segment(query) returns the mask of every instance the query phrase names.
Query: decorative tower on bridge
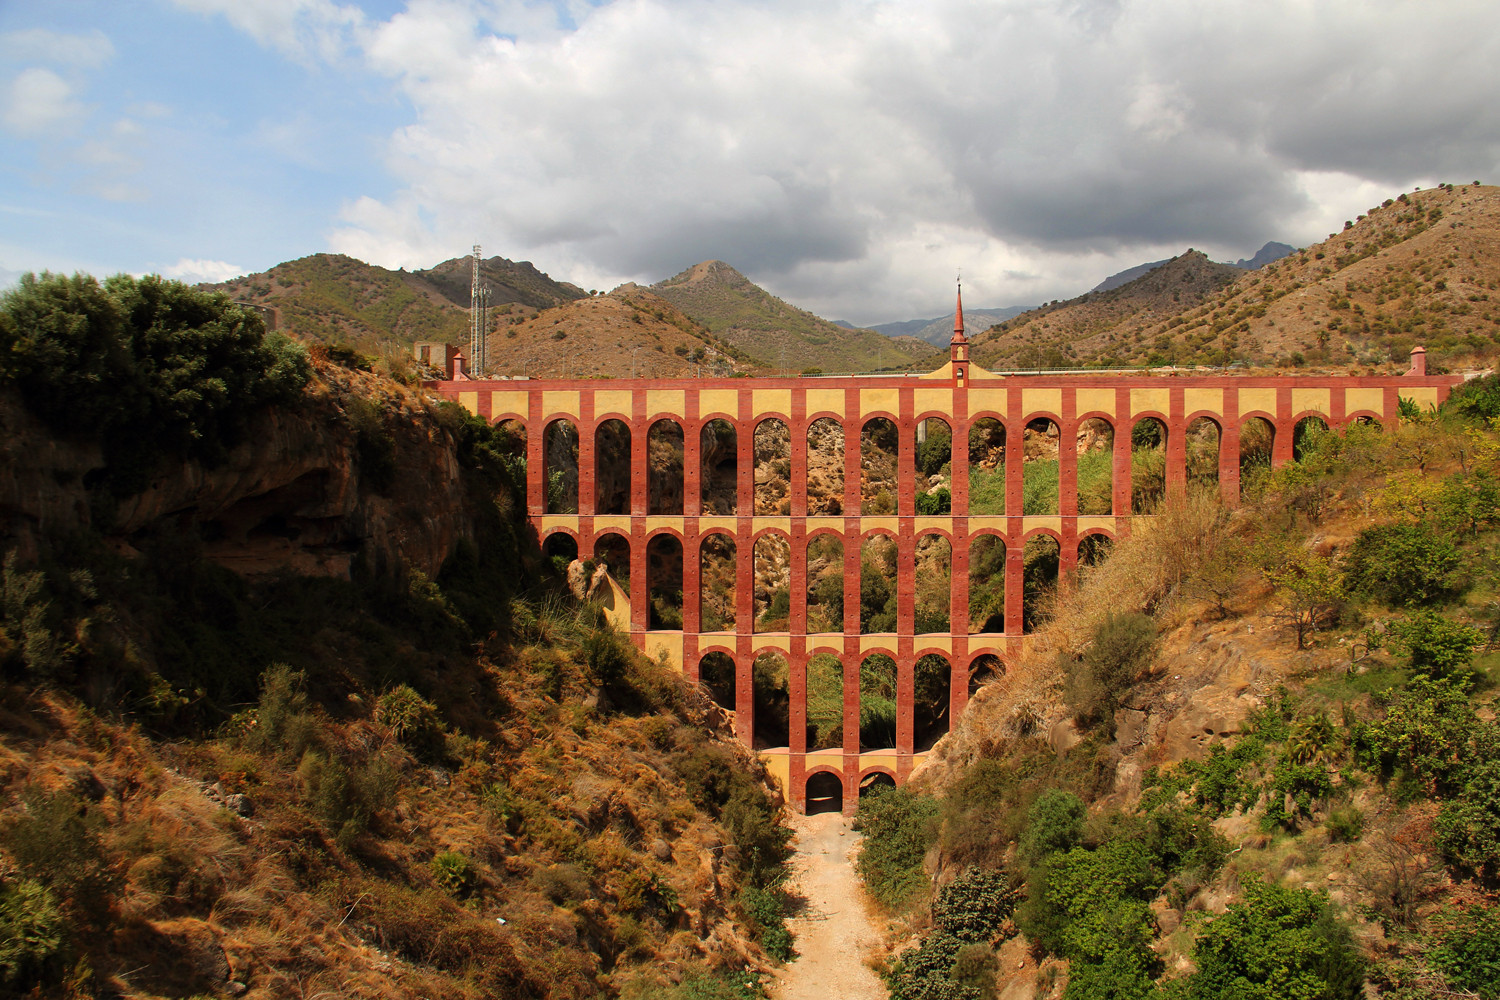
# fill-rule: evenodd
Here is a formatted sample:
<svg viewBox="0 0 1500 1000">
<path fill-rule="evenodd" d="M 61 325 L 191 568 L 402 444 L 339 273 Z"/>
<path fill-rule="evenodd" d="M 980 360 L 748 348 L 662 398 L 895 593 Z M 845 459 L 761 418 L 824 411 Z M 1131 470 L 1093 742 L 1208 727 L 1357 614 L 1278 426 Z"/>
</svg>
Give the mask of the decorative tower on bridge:
<svg viewBox="0 0 1500 1000">
<path fill-rule="evenodd" d="M 962 306 L 961 281 L 958 287 L 954 330 L 950 344 L 950 354 L 955 382 L 958 387 L 965 387 L 967 376 L 969 342 L 966 335 Z"/>
</svg>

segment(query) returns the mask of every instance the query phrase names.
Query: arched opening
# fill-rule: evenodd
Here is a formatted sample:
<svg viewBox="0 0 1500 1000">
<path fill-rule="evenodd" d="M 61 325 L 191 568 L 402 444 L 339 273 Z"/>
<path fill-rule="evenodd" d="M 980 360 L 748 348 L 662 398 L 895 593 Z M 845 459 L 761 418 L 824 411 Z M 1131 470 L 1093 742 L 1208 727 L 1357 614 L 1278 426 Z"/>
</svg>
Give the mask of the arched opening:
<svg viewBox="0 0 1500 1000">
<path fill-rule="evenodd" d="M 631 436 L 629 427 L 622 420 L 611 418 L 599 424 L 595 432 L 595 513 L 601 515 L 630 514 L 631 488 Z"/>
<path fill-rule="evenodd" d="M 914 634 L 948 633 L 950 628 L 951 577 L 952 549 L 950 541 L 942 534 L 932 532 L 917 536 L 915 547 L 915 605 Z"/>
<path fill-rule="evenodd" d="M 1098 566 L 1107 558 L 1112 548 L 1113 540 L 1107 535 L 1095 532 L 1086 535 L 1079 540 L 1077 553 L 1078 557 L 1078 565 L 1082 568 Z"/>
<path fill-rule="evenodd" d="M 881 533 L 872 533 L 862 541 L 860 559 L 860 625 L 862 634 L 895 632 L 897 628 L 897 596 L 896 577 L 898 550 L 894 537 Z"/>
<path fill-rule="evenodd" d="M 810 750 L 841 748 L 843 744 L 844 699 L 844 675 L 842 663 L 835 655 L 820 652 L 809 658 L 807 668 L 807 745 Z"/>
<path fill-rule="evenodd" d="M 755 541 L 753 574 L 754 578 L 754 632 L 788 632 L 791 605 L 790 574 L 791 550 L 787 536 L 778 532 L 767 532 Z"/>
<path fill-rule="evenodd" d="M 737 685 L 735 663 L 727 653 L 720 651 L 712 651 L 703 655 L 699 662 L 699 678 L 716 704 L 729 711 L 735 710 Z"/>
<path fill-rule="evenodd" d="M 914 752 L 928 751 L 949 729 L 949 708 L 951 700 L 951 665 L 943 655 L 927 654 L 917 660 L 914 670 L 914 703 L 913 708 Z"/>
<path fill-rule="evenodd" d="M 753 439 L 754 477 L 754 514 L 759 515 L 786 515 L 790 513 L 791 475 L 791 448 L 790 435 L 786 423 L 774 417 L 760 421 L 755 429 Z"/>
<path fill-rule="evenodd" d="M 834 516 L 842 514 L 845 482 L 845 437 L 842 424 L 836 419 L 825 417 L 811 423 L 808 433 L 808 515 L 813 516 Z"/>
<path fill-rule="evenodd" d="M 565 576 L 568 566 L 578 558 L 578 549 L 577 540 L 565 531 L 556 531 L 546 537 L 543 543 L 543 553 L 559 573 Z"/>
<path fill-rule="evenodd" d="M 998 657 L 992 654 L 982 654 L 971 661 L 968 673 L 968 694 L 971 699 L 980 688 L 1000 678 L 1005 672 L 1004 664 Z"/>
<path fill-rule="evenodd" d="M 860 725 L 859 742 L 861 751 L 892 748 L 896 746 L 897 708 L 897 665 L 891 657 L 882 653 L 872 653 L 862 661 L 860 669 Z"/>
<path fill-rule="evenodd" d="M 1059 556 L 1059 545 L 1056 539 L 1046 533 L 1039 533 L 1026 540 L 1023 550 L 1023 633 L 1031 633 L 1050 616 L 1052 599 L 1056 592 L 1060 561 Z"/>
<path fill-rule="evenodd" d="M 753 663 L 754 727 L 753 744 L 756 749 L 780 748 L 789 746 L 789 668 L 784 655 L 777 650 L 760 652 Z"/>
<path fill-rule="evenodd" d="M 663 419 L 652 424 L 648 433 L 647 458 L 648 486 L 648 515 L 684 515 L 684 464 L 685 448 L 682 428 L 675 420 Z"/>
<path fill-rule="evenodd" d="M 528 437 L 526 426 L 521 420 L 510 418 L 499 421 L 495 426 L 497 437 L 495 445 L 500 453 L 513 460 L 519 460 L 523 469 L 525 465 Z"/>
<path fill-rule="evenodd" d="M 1026 424 L 1023 434 L 1023 515 L 1054 515 L 1059 513 L 1059 460 L 1060 430 L 1057 424 L 1048 418 L 1036 418 Z"/>
<path fill-rule="evenodd" d="M 576 514 L 578 510 L 578 433 L 575 425 L 570 420 L 560 419 L 548 424 L 544 433 L 545 496 L 546 512 L 550 514 Z"/>
<path fill-rule="evenodd" d="M 874 771 L 862 778 L 859 789 L 859 795 L 861 800 L 870 795 L 879 794 L 897 788 L 895 778 L 886 771 Z"/>
<path fill-rule="evenodd" d="M 1242 496 L 1270 471 L 1275 439 L 1275 428 L 1271 422 L 1261 417 L 1250 417 L 1243 422 L 1240 429 L 1240 484 Z"/>
<path fill-rule="evenodd" d="M 897 515 L 898 488 L 897 484 L 899 441 L 898 429 L 890 419 L 877 417 L 866 422 L 862 430 L 860 444 L 861 471 L 861 515 Z"/>
<path fill-rule="evenodd" d="M 1078 514 L 1088 516 L 1109 515 L 1113 513 L 1114 428 L 1109 421 L 1093 416 L 1080 422 L 1076 441 Z"/>
<path fill-rule="evenodd" d="M 1006 430 L 1003 423 L 995 417 L 980 417 L 971 424 L 969 435 L 969 515 L 1005 515 L 1005 489 Z"/>
<path fill-rule="evenodd" d="M 971 634 L 988 633 L 1003 633 L 1005 629 L 1005 603 L 1006 547 L 1003 539 L 995 535 L 985 534 L 974 539 L 970 545 L 969 576 L 969 630 Z"/>
<path fill-rule="evenodd" d="M 1331 432 L 1325 420 L 1316 416 L 1306 416 L 1296 423 L 1293 430 L 1293 460 L 1300 462 L 1321 448 Z"/>
<path fill-rule="evenodd" d="M 729 516 L 737 513 L 738 505 L 737 465 L 738 459 L 736 430 L 732 424 L 720 417 L 705 422 L 700 432 L 700 469 L 701 513 L 705 515 Z"/>
<path fill-rule="evenodd" d="M 683 601 L 682 582 L 683 551 L 681 541 L 671 533 L 662 533 L 651 538 L 647 546 L 648 608 L 648 628 L 654 630 L 681 630 Z"/>
<path fill-rule="evenodd" d="M 1190 422 L 1185 431 L 1185 459 L 1188 490 L 1199 490 L 1216 496 L 1219 488 L 1220 454 L 1222 437 L 1219 423 L 1207 417 L 1199 417 Z"/>
<path fill-rule="evenodd" d="M 594 560 L 604 566 L 617 585 L 628 594 L 630 590 L 630 544 L 628 538 L 619 533 L 611 532 L 596 537 L 594 548 Z"/>
<path fill-rule="evenodd" d="M 812 633 L 831 633 L 844 631 L 844 545 L 841 537 L 831 533 L 822 533 L 811 538 L 807 545 L 807 632 Z"/>
<path fill-rule="evenodd" d="M 937 417 L 929 417 L 917 423 L 915 507 L 917 515 L 940 516 L 952 513 L 951 489 L 952 432 L 947 422 Z"/>
<path fill-rule="evenodd" d="M 735 539 L 727 533 L 717 531 L 702 537 L 700 548 L 700 630 L 706 632 L 735 631 L 737 620 L 737 555 Z"/>
<path fill-rule="evenodd" d="M 841 813 L 843 806 L 843 784 L 839 775 L 826 771 L 819 771 L 809 776 L 806 786 L 806 815 L 815 815 L 825 813 Z"/>
<path fill-rule="evenodd" d="M 1152 511 L 1165 496 L 1166 482 L 1166 452 L 1168 433 L 1165 423 L 1153 417 L 1145 417 L 1135 423 L 1131 432 L 1132 472 L 1132 512 L 1145 513 Z"/>
</svg>

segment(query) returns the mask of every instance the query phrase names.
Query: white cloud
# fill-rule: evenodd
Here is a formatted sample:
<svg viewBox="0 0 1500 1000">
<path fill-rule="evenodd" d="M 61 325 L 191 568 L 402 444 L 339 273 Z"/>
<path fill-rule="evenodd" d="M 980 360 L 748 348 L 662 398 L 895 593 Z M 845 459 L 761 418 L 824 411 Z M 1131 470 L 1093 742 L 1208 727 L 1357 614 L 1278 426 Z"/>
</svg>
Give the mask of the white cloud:
<svg viewBox="0 0 1500 1000">
<path fill-rule="evenodd" d="M 1309 240 L 1331 223 L 1421 179 L 1494 178 L 1500 165 L 1500 8 L 1485 0 L 1419 6 L 1400 0 L 1269 0 L 1253 5 L 1167 0 L 1040 4 L 1030 0 L 827 0 L 617 0 L 597 6 L 500 0 L 416 0 L 384 23 L 329 0 L 176 0 L 188 8 L 217 12 L 259 39 L 297 57 L 359 48 L 369 67 L 391 78 L 414 120 L 391 136 L 387 163 L 400 188 L 392 195 L 351 197 L 331 245 L 380 264 L 422 266 L 462 252 L 473 242 L 593 286 L 661 278 L 705 257 L 723 257 L 779 293 L 823 312 L 865 323 L 945 308 L 953 270 L 962 264 L 976 304 L 1010 304 L 1082 291 L 1113 270 L 1196 246 L 1228 259 L 1249 255 L 1267 239 Z"/>
<path fill-rule="evenodd" d="M 84 34 L 75 34 L 40 28 L 0 33 L 0 56 L 14 62 L 46 62 L 83 69 L 95 69 L 107 63 L 114 56 L 114 46 L 107 36 L 97 30 Z"/>
<path fill-rule="evenodd" d="M 5 90 L 3 111 L 0 116 L 6 128 L 15 134 L 26 137 L 40 137 L 72 129 L 87 116 L 87 109 L 77 100 L 74 86 L 53 70 L 40 67 L 31 67 L 21 71 L 11 80 Z"/>
<path fill-rule="evenodd" d="M 365 21 L 365 16 L 357 6 L 324 0 L 174 0 L 176 6 L 202 14 L 222 16 L 234 26 L 263 44 L 273 47 L 289 57 L 306 62 L 316 59 L 331 61 L 339 59 L 353 43 L 354 37 Z"/>
<path fill-rule="evenodd" d="M 162 276 L 192 283 L 206 282 L 211 283 L 223 282 L 247 273 L 245 268 L 223 261 L 208 259 L 181 258 L 174 264 L 161 270 Z"/>
</svg>

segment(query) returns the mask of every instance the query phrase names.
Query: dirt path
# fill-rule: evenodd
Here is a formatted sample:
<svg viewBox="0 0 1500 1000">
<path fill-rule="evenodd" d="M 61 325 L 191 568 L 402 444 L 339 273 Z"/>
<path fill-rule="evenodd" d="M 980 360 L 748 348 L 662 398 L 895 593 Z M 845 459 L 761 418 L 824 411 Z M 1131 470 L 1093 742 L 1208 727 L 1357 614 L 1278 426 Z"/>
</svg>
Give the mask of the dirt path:
<svg viewBox="0 0 1500 1000">
<path fill-rule="evenodd" d="M 860 837 L 841 816 L 832 812 L 810 817 L 795 817 L 792 825 L 797 834 L 791 890 L 806 899 L 805 910 L 789 920 L 799 957 L 780 972 L 770 994 L 776 1000 L 887 1000 L 888 994 L 878 976 L 864 964 L 864 959 L 879 943 L 879 938 L 866 911 L 863 893 L 853 868 Z"/>
</svg>

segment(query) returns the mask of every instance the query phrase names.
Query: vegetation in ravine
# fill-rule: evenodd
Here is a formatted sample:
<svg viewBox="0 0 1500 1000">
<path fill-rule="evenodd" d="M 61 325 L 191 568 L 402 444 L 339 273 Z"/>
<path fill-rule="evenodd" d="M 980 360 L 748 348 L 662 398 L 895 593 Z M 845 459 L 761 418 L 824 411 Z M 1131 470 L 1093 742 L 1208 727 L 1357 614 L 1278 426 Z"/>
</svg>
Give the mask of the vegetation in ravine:
<svg viewBox="0 0 1500 1000">
<path fill-rule="evenodd" d="M 1500 629 L 1500 423 L 1500 379 L 1490 375 L 1462 386 L 1439 413 L 1406 406 L 1401 424 L 1386 433 L 1356 425 L 1343 434 L 1307 430 L 1286 465 L 1246 465 L 1239 511 L 1220 508 L 1216 489 L 1193 492 L 1115 546 L 1110 557 L 1053 600 L 1038 646 L 1050 656 L 1053 699 L 1080 741 L 1057 751 L 1036 730 L 1048 707 L 1032 702 L 969 713 L 956 736 L 973 748 L 932 780 L 862 798 L 857 821 L 867 834 L 858 869 L 872 897 L 921 938 L 884 969 L 892 998 L 992 998 L 1013 973 L 997 968 L 998 950 L 1019 934 L 1038 963 L 1036 993 L 1069 998 L 1311 998 L 1496 996 L 1500 875 L 1500 730 L 1494 712 Z M 1126 705 L 1133 722 L 1163 707 L 1162 659 L 1238 621 L 1299 663 L 1247 718 L 1176 763 L 1151 763 L 1135 783 L 1122 778 L 1121 762 L 1137 749 L 1116 739 Z M 979 912 L 964 938 L 947 917 L 958 900 Z"/>
<path fill-rule="evenodd" d="M 712 729 L 707 698 L 676 673 L 641 657 L 593 605 L 572 600 L 517 514 L 524 471 L 502 431 L 445 404 L 425 412 L 461 469 L 477 529 L 432 579 L 409 567 L 381 572 L 357 559 L 353 578 L 241 577 L 205 559 L 200 536 L 174 523 L 122 544 L 100 532 L 42 537 L 35 559 L 8 551 L 0 575 L 0 992 L 41 996 L 195 995 L 400 997 L 675 997 L 690 1000 L 762 996 L 751 935 L 776 959 L 792 954 L 779 897 L 790 835 L 766 775 L 729 735 Z M 27 280 L 0 305 L 6 387 L 59 433 L 104 443 L 111 473 L 90 489 L 125 496 L 140 469 L 223 454 L 257 406 L 299 406 L 303 382 L 336 377 L 293 345 L 263 339 L 258 319 L 223 300 L 166 281 L 45 277 Z M 132 451 L 122 432 L 128 420 L 160 437 L 159 451 Z M 363 426 L 376 452 L 389 429 L 378 411 Z"/>
</svg>

